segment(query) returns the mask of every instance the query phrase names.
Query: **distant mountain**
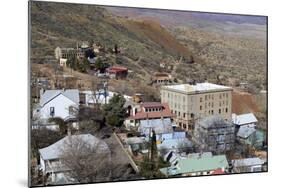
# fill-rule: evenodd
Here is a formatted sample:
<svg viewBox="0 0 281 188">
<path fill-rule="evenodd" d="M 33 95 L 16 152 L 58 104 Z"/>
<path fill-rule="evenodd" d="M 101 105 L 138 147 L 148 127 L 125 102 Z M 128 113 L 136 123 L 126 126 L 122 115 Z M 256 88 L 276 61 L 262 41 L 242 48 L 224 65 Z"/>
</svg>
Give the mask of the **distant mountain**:
<svg viewBox="0 0 281 188">
<path fill-rule="evenodd" d="M 243 15 L 223 14 L 209 13 L 194 13 L 196 12 L 190 14 L 195 18 L 207 20 L 211 21 L 224 22 L 233 22 L 239 24 L 247 23 L 249 24 L 266 25 L 267 23 L 267 19 L 265 16 L 261 16 Z"/>
<path fill-rule="evenodd" d="M 241 15 L 235 14 L 212 13 L 185 11 L 166 10 L 156 9 L 131 8 L 121 7 L 109 7 L 105 8 L 117 15 L 121 16 L 125 16 L 133 18 L 153 18 L 161 22 L 161 24 L 169 26 L 171 25 L 175 26 L 184 25 L 188 22 L 194 20 L 198 21 L 199 20 L 209 21 L 222 22 L 231 22 L 239 24 L 246 23 L 250 24 L 267 25 L 267 18 L 264 16 Z"/>
</svg>

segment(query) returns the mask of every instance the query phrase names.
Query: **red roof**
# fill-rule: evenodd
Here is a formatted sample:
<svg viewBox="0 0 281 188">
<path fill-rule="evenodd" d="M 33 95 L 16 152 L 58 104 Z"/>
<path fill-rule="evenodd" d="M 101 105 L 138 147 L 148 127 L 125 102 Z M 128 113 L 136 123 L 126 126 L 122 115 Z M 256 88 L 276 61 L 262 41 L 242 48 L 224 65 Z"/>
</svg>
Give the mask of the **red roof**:
<svg viewBox="0 0 281 188">
<path fill-rule="evenodd" d="M 160 107 L 164 107 L 162 103 L 158 102 L 144 102 L 146 103 L 142 103 L 141 106 L 142 107 L 147 108 Z"/>
<path fill-rule="evenodd" d="M 127 73 L 128 69 L 125 67 L 118 66 L 114 66 L 109 68 L 108 67 L 108 72 L 116 73 L 117 72 L 122 72 L 126 71 Z"/>
<path fill-rule="evenodd" d="M 225 174 L 225 172 L 221 169 L 217 169 L 213 171 L 212 174 L 213 175 Z"/>
<path fill-rule="evenodd" d="M 163 117 L 163 118 L 167 117 L 171 117 L 170 118 L 174 116 L 171 112 L 169 107 L 167 103 L 145 103 L 141 104 L 141 110 L 136 113 L 135 116 L 131 115 L 128 119 L 139 119 L 137 120 L 144 119 L 154 119 Z M 150 107 L 163 107 L 163 111 L 145 112 L 143 110 L 144 106 L 145 108 Z"/>
</svg>

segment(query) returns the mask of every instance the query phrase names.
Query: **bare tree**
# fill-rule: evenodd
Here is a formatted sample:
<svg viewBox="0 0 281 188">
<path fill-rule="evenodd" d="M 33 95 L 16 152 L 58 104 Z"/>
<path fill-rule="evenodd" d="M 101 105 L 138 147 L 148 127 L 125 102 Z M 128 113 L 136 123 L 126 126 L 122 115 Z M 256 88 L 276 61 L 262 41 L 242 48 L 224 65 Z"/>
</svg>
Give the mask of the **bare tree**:
<svg viewBox="0 0 281 188">
<path fill-rule="evenodd" d="M 104 142 L 98 141 L 95 143 L 89 143 L 82 139 L 78 137 L 72 137 L 72 135 L 64 145 L 64 148 L 62 148 L 61 161 L 62 165 L 67 169 L 69 169 L 69 173 L 70 177 L 81 183 L 85 183 L 103 181 L 109 181 L 111 176 L 111 158 L 109 150 L 107 146 Z"/>
<path fill-rule="evenodd" d="M 107 90 L 107 86 L 108 88 L 107 83 L 108 83 L 107 80 L 99 79 L 100 78 L 96 79 L 97 78 L 93 79 L 92 78 L 90 90 L 91 92 L 90 96 L 89 96 L 91 100 L 92 100 L 95 105 L 95 106 L 99 108 L 100 107 L 101 99 L 101 95 L 105 94 L 104 95 L 105 102 L 106 104 Z M 102 90 L 103 94 L 99 92 L 101 92 Z"/>
</svg>

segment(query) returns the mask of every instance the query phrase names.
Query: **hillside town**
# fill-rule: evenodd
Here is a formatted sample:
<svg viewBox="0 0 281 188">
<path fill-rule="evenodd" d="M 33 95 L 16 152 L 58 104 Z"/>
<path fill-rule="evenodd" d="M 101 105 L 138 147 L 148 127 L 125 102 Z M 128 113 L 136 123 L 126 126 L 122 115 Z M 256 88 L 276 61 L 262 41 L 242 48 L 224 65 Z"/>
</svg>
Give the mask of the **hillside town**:
<svg viewBox="0 0 281 188">
<path fill-rule="evenodd" d="M 46 57 L 45 61 L 55 67 L 56 73 L 54 77 L 38 76 L 35 71 L 31 71 L 31 102 L 32 106 L 31 113 L 31 161 L 32 181 L 34 185 L 53 185 L 142 179 L 177 177 L 260 172 L 267 171 L 267 143 L 266 132 L 261 127 L 256 115 L 250 111 L 242 114 L 236 114 L 232 112 L 233 106 L 232 93 L 235 88 L 215 83 L 193 81 L 182 83 L 177 83 L 170 73 L 164 72 L 155 72 L 148 84 L 158 89 L 161 100 L 154 100 L 146 96 L 147 92 L 136 91 L 131 95 L 111 89 L 118 86 L 111 86 L 116 81 L 128 81 L 133 73 L 128 67 L 105 63 L 103 59 L 112 55 L 122 54 L 124 50 L 116 45 L 110 50 L 106 49 L 99 43 L 82 42 L 73 48 L 55 47 L 54 52 L 54 57 Z M 94 78 L 89 84 L 85 84 L 82 79 L 76 79 L 77 74 L 89 75 Z"/>
<path fill-rule="evenodd" d="M 169 10 L 144 9 L 67 3 L 30 1 L 30 46 L 29 55 L 30 79 L 29 170 L 30 186 L 42 186 L 154 179 L 182 177 L 209 176 L 229 174 L 268 172 L 267 79 L 267 18 L 262 16 L 252 16 Z"/>
</svg>

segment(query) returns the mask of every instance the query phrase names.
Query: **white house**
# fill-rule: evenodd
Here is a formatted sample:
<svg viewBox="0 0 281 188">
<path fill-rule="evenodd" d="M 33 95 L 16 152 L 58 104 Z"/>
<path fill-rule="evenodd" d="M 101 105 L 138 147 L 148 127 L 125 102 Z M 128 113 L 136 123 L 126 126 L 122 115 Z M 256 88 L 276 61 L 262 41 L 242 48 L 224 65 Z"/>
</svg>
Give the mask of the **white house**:
<svg viewBox="0 0 281 188">
<path fill-rule="evenodd" d="M 246 125 L 250 127 L 255 127 L 257 122 L 258 122 L 258 121 L 254 114 L 252 113 L 246 113 L 248 114 L 235 115 L 237 114 L 232 114 L 232 121 L 235 125 L 239 126 L 243 126 Z"/>
<path fill-rule="evenodd" d="M 113 97 L 115 93 L 110 91 L 104 92 L 106 91 L 102 90 L 94 92 L 89 90 L 84 91 L 80 92 L 85 96 L 85 101 L 84 101 L 86 106 L 90 106 L 96 104 L 104 104 L 109 103 L 109 100 Z"/>
<path fill-rule="evenodd" d="M 61 90 L 45 90 L 47 91 L 42 90 L 40 94 L 40 100 L 39 107 L 35 110 L 34 115 L 38 117 L 38 119 L 43 120 L 43 121 L 53 117 L 57 117 L 61 118 L 66 121 L 72 120 L 76 118 L 77 111 L 79 108 L 79 93 L 78 89 L 69 89 L 63 90 L 65 89 Z"/>
<path fill-rule="evenodd" d="M 64 183 L 68 183 L 75 182 L 75 180 L 70 177 L 69 176 L 67 172 L 72 171 L 62 163 L 61 158 L 63 155 L 64 149 L 68 147 L 72 147 L 72 144 L 75 144 L 76 141 L 85 143 L 88 146 L 99 152 L 108 152 L 109 154 L 109 148 L 107 144 L 103 141 L 100 140 L 94 136 L 90 134 L 82 134 L 80 135 L 69 135 L 49 146 L 41 149 L 39 149 L 40 159 L 40 169 L 42 170 L 44 175 L 48 175 L 48 179 L 47 182 L 51 184 L 56 184 L 61 182 Z"/>
</svg>

